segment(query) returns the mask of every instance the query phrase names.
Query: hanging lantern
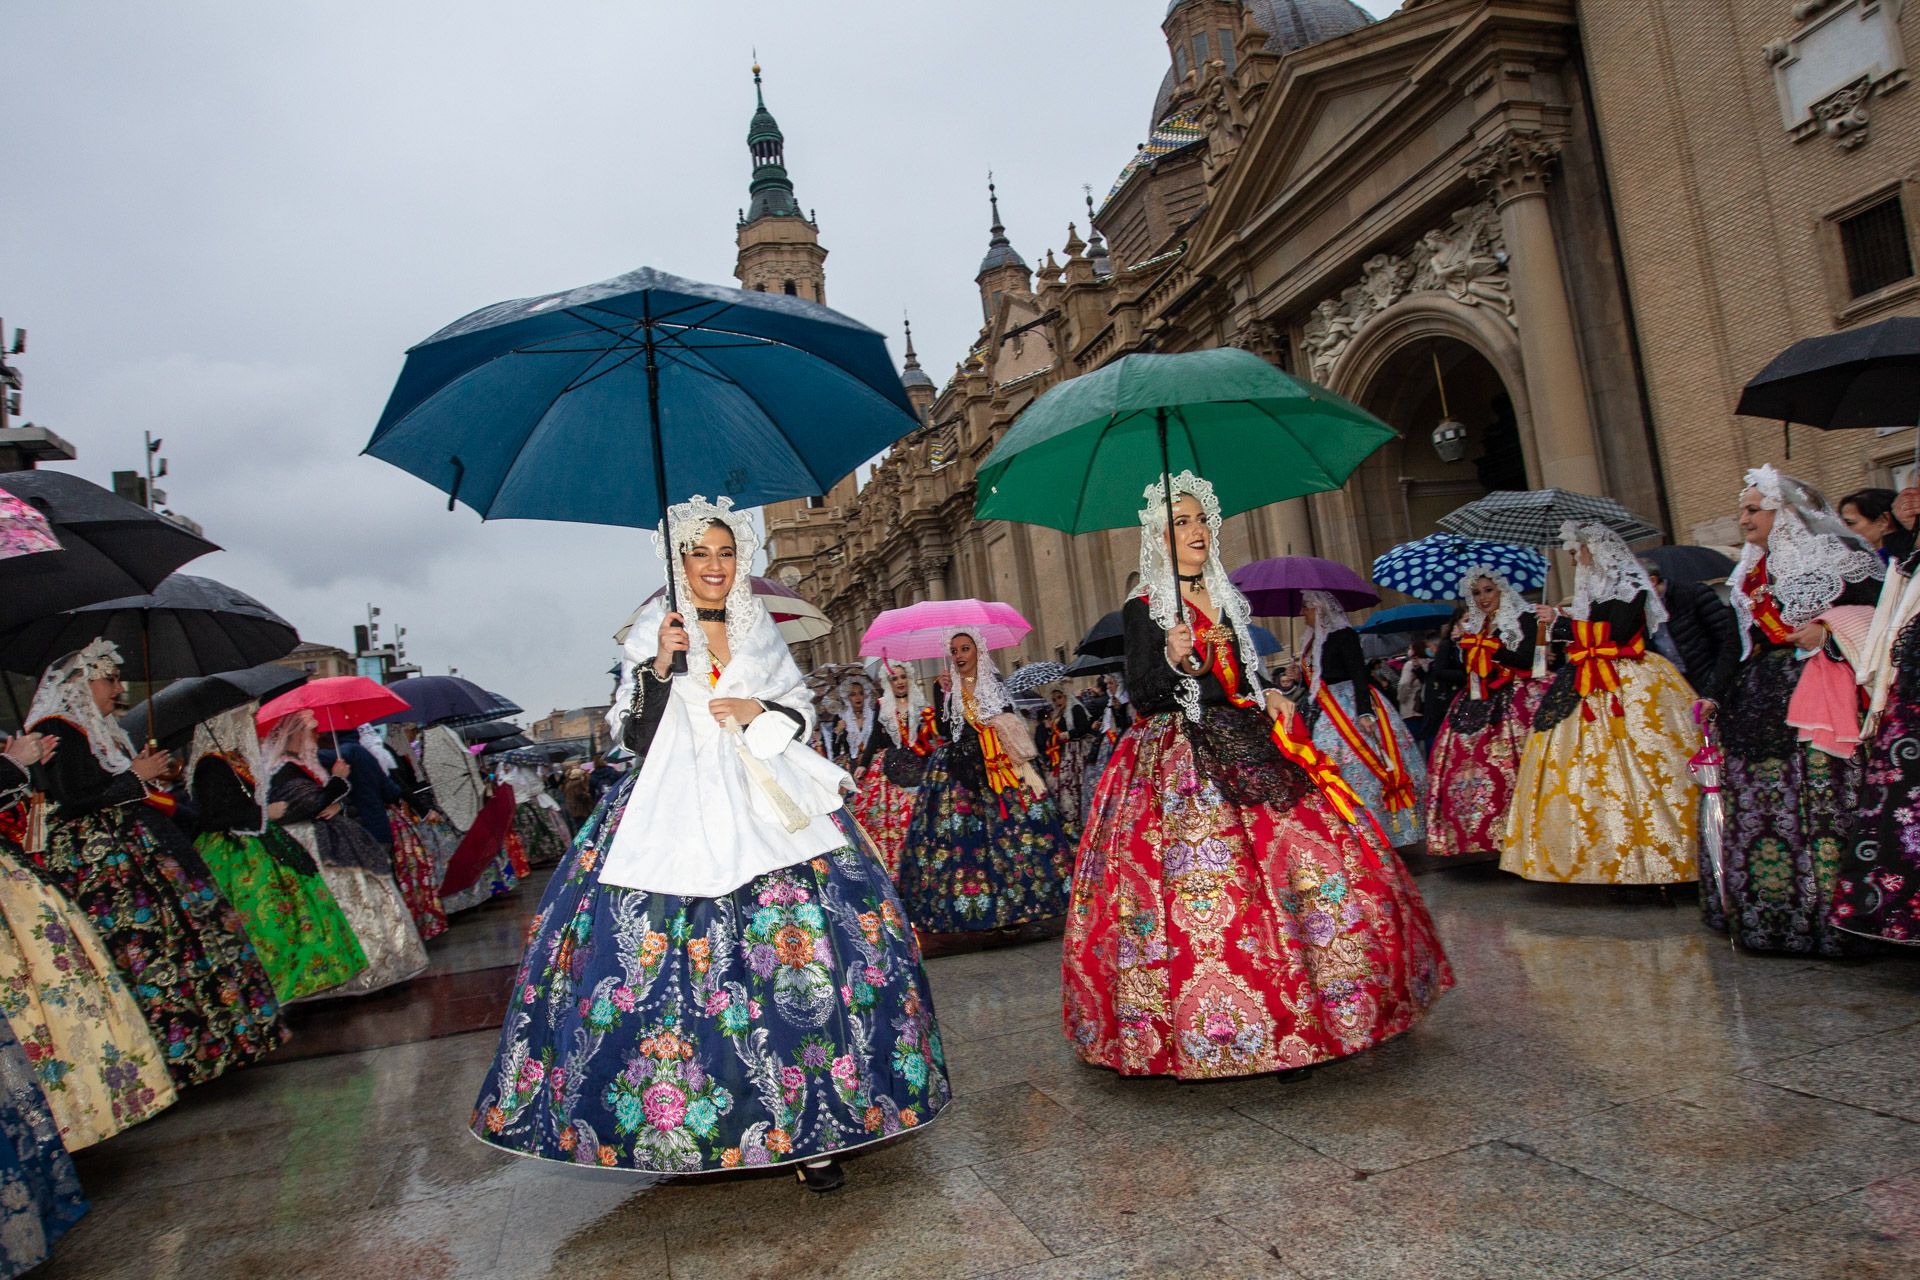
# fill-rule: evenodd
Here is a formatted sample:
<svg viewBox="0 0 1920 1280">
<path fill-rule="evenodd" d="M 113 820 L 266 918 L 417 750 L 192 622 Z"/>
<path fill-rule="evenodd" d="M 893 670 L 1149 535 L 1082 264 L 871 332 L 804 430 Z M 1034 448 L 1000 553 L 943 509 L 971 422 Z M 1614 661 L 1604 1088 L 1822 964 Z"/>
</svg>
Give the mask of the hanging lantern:
<svg viewBox="0 0 1920 1280">
<path fill-rule="evenodd" d="M 1436 346 L 1430 351 L 1442 410 L 1442 419 L 1433 432 L 1431 438 L 1437 455 L 1443 463 L 1453 464 L 1464 460 L 1467 452 L 1468 427 L 1451 417 Z"/>
</svg>

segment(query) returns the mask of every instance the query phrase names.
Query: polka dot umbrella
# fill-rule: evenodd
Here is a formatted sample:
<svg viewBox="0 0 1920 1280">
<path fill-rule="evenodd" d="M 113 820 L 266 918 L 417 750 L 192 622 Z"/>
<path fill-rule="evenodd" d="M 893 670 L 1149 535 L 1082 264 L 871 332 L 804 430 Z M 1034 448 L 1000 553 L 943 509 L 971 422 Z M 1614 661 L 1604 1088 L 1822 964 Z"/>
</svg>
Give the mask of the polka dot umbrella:
<svg viewBox="0 0 1920 1280">
<path fill-rule="evenodd" d="M 1483 565 L 1501 570 L 1514 588 L 1522 593 L 1542 589 L 1549 573 L 1546 557 L 1537 549 L 1440 533 L 1395 547 L 1375 560 L 1372 572 L 1374 584 L 1422 600 L 1452 600 L 1458 598 L 1461 576 L 1470 568 Z"/>
</svg>

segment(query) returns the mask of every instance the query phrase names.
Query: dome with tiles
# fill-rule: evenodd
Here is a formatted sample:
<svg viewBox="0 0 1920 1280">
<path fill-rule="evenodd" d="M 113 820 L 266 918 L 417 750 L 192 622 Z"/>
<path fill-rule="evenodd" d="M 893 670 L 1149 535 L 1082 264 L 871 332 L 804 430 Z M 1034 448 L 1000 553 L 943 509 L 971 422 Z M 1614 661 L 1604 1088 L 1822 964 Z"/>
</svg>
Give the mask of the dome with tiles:
<svg viewBox="0 0 1920 1280">
<path fill-rule="evenodd" d="M 1353 0 L 1242 0 L 1259 27 L 1268 33 L 1267 50 L 1284 53 L 1347 34 L 1373 23 L 1374 19 Z M 1151 124 L 1156 128 L 1166 120 L 1178 77 L 1175 69 L 1170 67 L 1156 97 Z M 1172 0 L 1167 12 L 1169 16 L 1189 0 Z M 1227 61 L 1222 50 L 1209 47 L 1209 56 Z M 1217 42 L 1218 32 L 1210 38 Z"/>
</svg>

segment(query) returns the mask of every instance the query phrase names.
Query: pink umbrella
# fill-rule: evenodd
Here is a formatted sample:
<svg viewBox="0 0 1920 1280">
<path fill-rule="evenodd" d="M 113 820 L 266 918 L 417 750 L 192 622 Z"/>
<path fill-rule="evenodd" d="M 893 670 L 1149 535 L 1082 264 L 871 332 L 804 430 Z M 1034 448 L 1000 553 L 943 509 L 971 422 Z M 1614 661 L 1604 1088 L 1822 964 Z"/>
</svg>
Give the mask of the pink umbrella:
<svg viewBox="0 0 1920 1280">
<path fill-rule="evenodd" d="M 947 601 L 927 601 L 881 613 L 863 636 L 860 649 L 861 655 L 903 660 L 947 657 L 949 640 L 956 631 L 965 630 L 975 633 L 986 650 L 1005 649 L 1019 643 L 1033 628 L 1014 607 L 1001 602 L 964 599 Z"/>
<path fill-rule="evenodd" d="M 62 549 L 45 517 L 31 505 L 10 493 L 0 489 L 0 560 L 48 551 L 56 551 Z"/>
<path fill-rule="evenodd" d="M 409 709 L 406 701 L 371 679 L 359 676 L 342 676 L 314 680 L 261 706 L 256 718 L 257 727 L 263 735 L 279 720 L 297 711 L 309 710 L 315 713 L 319 731 L 334 732 L 355 729 L 374 720 Z"/>
</svg>

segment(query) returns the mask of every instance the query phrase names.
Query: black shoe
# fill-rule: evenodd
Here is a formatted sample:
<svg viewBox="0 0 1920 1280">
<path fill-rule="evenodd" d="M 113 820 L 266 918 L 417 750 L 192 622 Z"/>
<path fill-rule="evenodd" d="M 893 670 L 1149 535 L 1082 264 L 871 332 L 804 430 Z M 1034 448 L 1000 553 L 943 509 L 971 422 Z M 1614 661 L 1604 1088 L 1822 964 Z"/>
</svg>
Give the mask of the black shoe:
<svg viewBox="0 0 1920 1280">
<path fill-rule="evenodd" d="M 826 1193 L 840 1188 L 846 1181 L 845 1171 L 837 1160 L 829 1159 L 824 1161 L 804 1164 L 796 1170 L 796 1176 L 811 1192 Z"/>
<path fill-rule="evenodd" d="M 1313 1073 L 1316 1068 L 1315 1064 L 1279 1071 L 1275 1075 L 1276 1083 L 1288 1084 L 1301 1082 Z"/>
</svg>

